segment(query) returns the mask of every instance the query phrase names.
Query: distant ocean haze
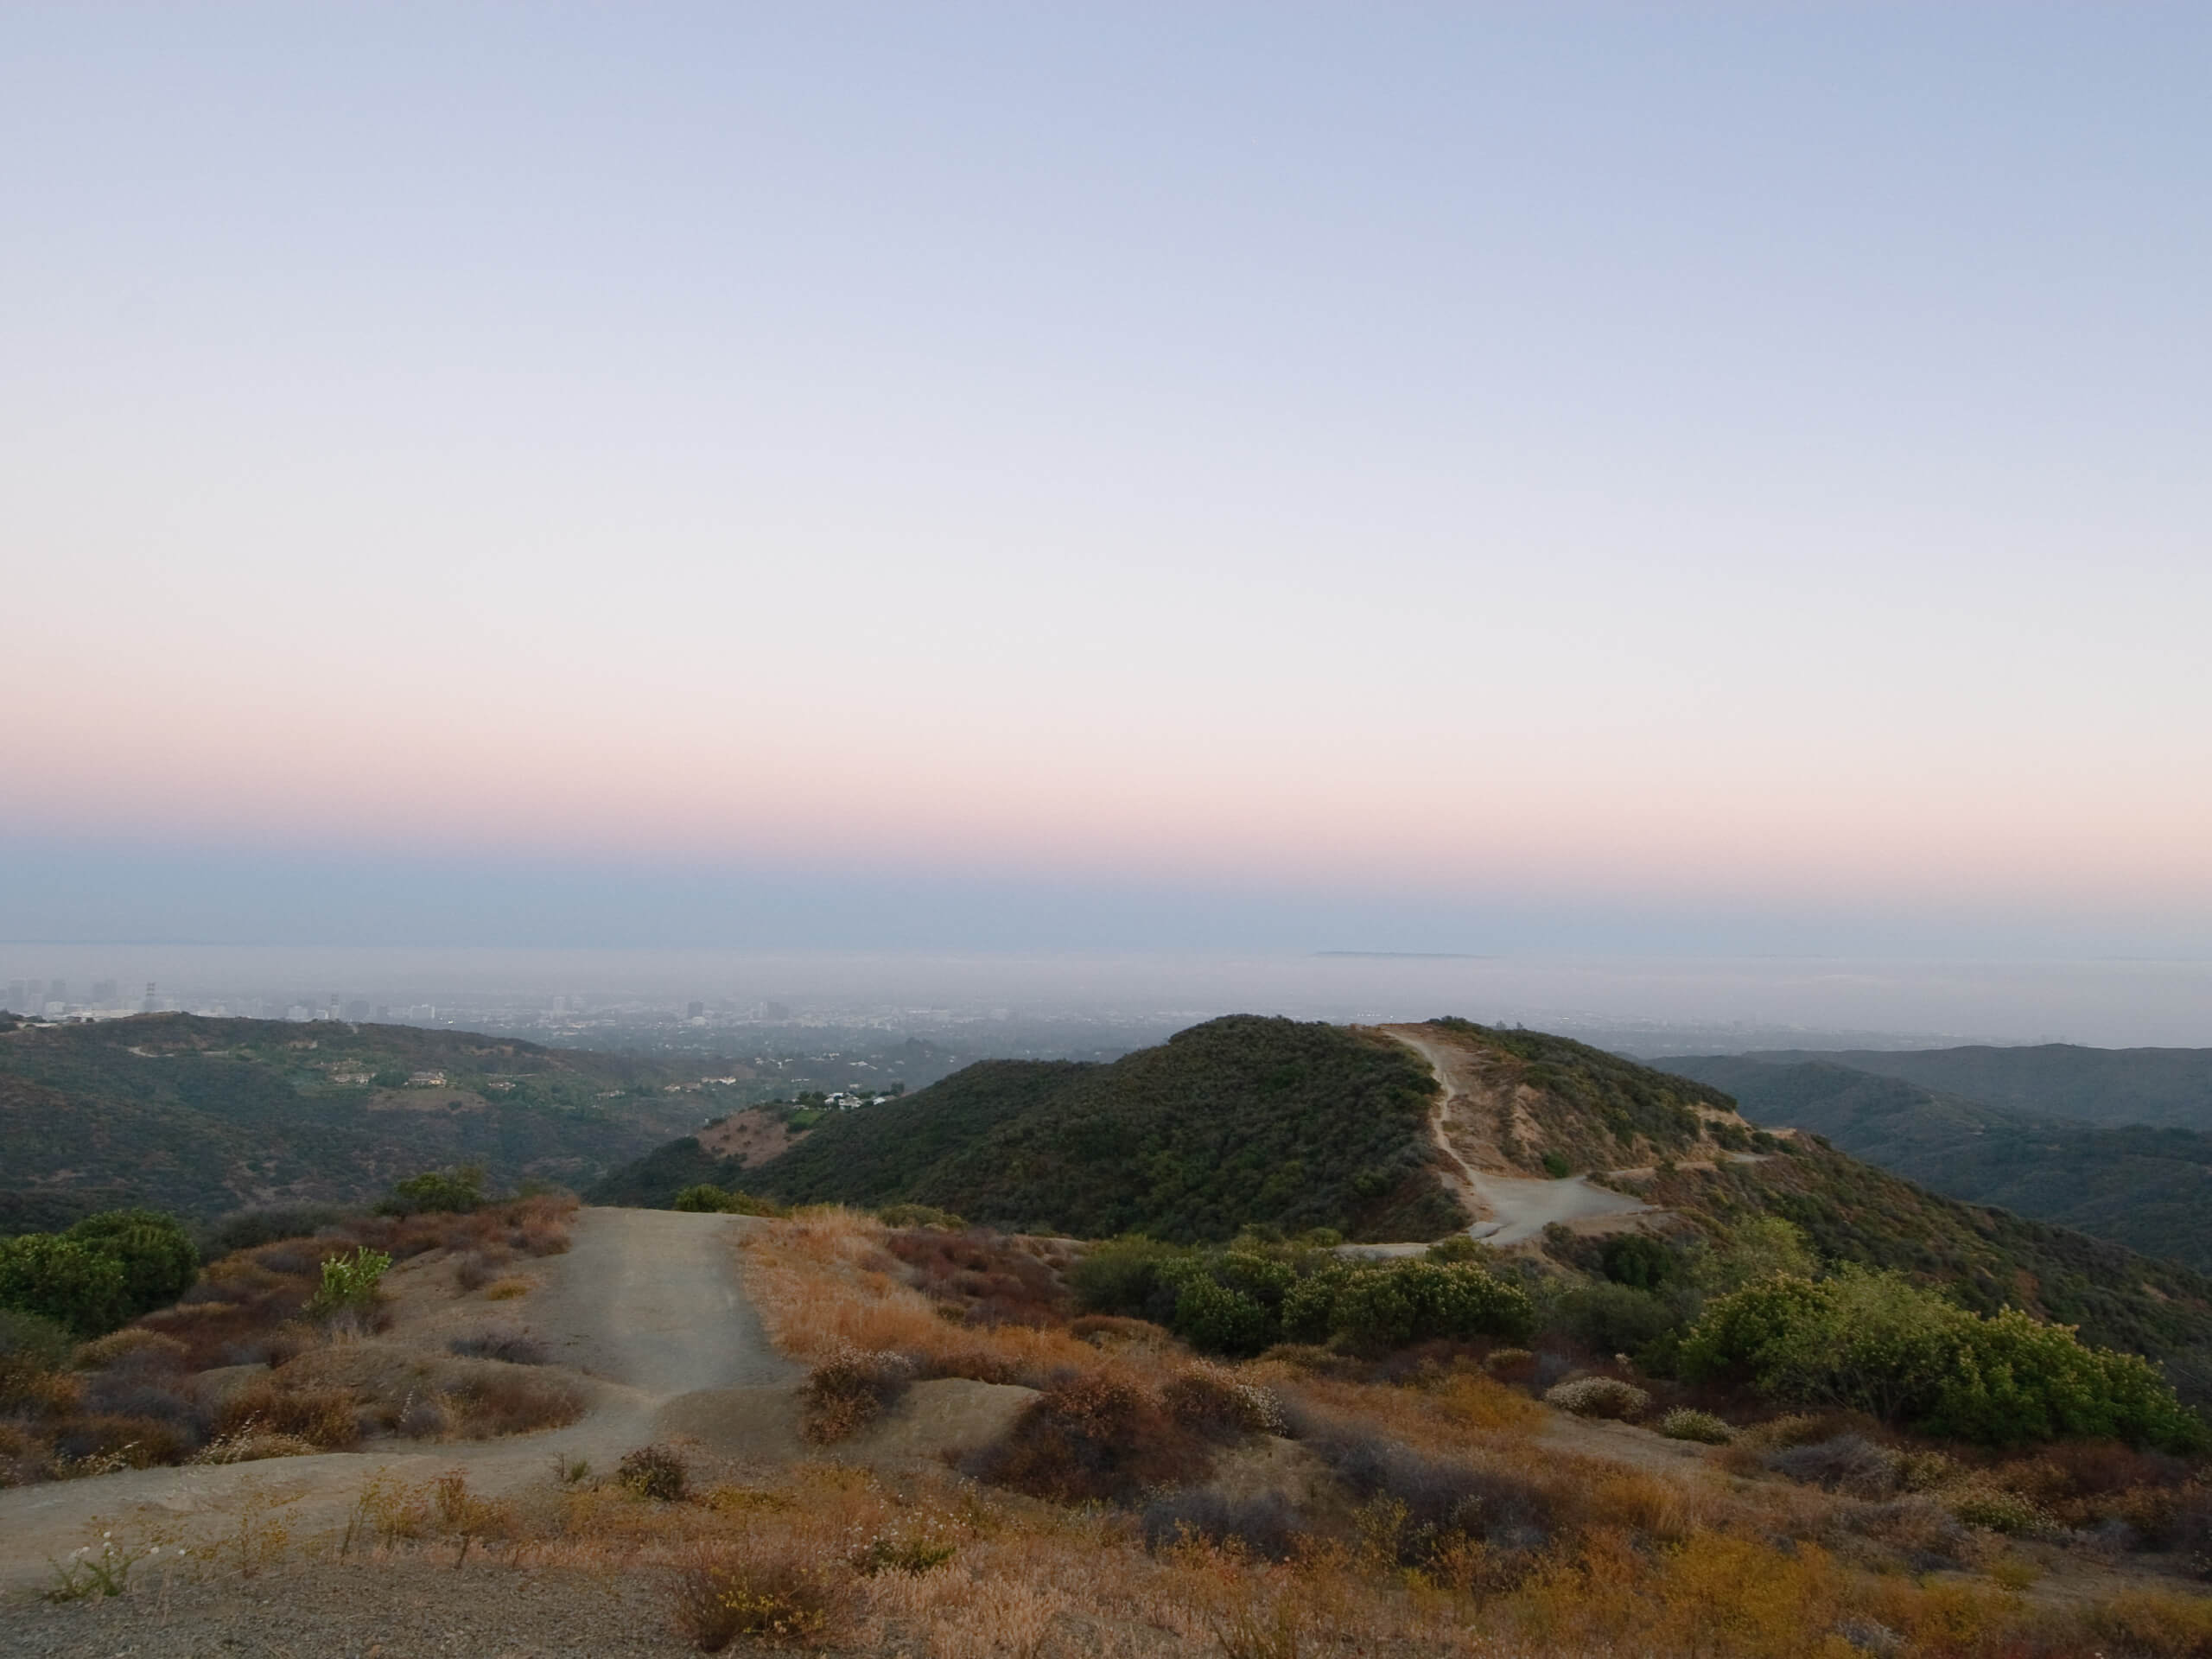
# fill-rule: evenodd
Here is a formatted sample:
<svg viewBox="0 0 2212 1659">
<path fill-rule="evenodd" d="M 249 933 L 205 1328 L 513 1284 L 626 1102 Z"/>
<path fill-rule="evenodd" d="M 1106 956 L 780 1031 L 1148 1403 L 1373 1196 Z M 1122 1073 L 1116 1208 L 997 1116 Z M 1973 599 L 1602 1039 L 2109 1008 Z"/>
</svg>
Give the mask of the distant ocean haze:
<svg viewBox="0 0 2212 1659">
<path fill-rule="evenodd" d="M 132 1006 L 148 980 L 175 1007 L 225 1001 L 233 1014 L 264 999 L 321 1009 L 336 995 L 343 1013 L 360 1001 L 404 1009 L 427 1004 L 466 1025 L 472 1012 L 499 1007 L 550 1011 L 556 999 L 639 1002 L 681 1017 L 698 1000 L 718 1022 L 774 1003 L 780 1018 L 880 1020 L 926 1029 L 940 1023 L 1068 1018 L 1120 1020 L 1154 1033 L 1232 1011 L 1341 1020 L 1418 1020 L 1444 1014 L 1567 1031 L 1616 1049 L 1649 1055 L 1797 1047 L 1891 1047 L 2062 1040 L 2098 1046 L 2212 1046 L 2212 961 L 2002 962 L 1508 953 L 1496 956 L 1321 955 L 1303 951 L 801 950 L 223 946 L 0 944 L 0 988 L 13 981 L 117 982 Z"/>
</svg>

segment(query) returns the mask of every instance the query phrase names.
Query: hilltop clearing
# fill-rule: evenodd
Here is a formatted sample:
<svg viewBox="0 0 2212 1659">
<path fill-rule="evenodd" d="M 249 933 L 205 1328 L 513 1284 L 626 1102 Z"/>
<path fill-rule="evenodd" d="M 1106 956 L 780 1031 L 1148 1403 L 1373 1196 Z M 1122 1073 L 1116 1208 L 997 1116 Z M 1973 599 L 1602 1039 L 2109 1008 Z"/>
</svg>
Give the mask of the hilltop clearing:
<svg viewBox="0 0 2212 1659">
<path fill-rule="evenodd" d="M 697 1121 L 707 1095 L 667 1091 L 683 1074 L 664 1065 L 456 1033 L 323 1021 L 309 1024 L 156 1015 L 96 1023 L 17 1027 L 0 1035 L 0 1230 L 48 1229 L 95 1210 L 141 1203 L 202 1219 L 242 1205 L 283 1201 L 359 1202 L 427 1164 L 477 1162 L 501 1185 L 529 1179 L 580 1186 Z"/>
<path fill-rule="evenodd" d="M 1463 1167 L 1503 1174 L 1560 1174 L 1649 1164 L 1666 1160 L 1708 1161 L 1726 1153 L 1751 1151 L 1754 1131 L 1738 1114 L 1732 1098 L 1718 1090 L 1548 1033 L 1490 1027 L 1450 1018 L 1379 1029 L 1419 1052 L 1437 1074 L 1443 1095 L 1440 1128 Z"/>
<path fill-rule="evenodd" d="M 1949 1196 L 2069 1227 L 2202 1270 L 2212 1269 L 2212 1135 L 2177 1127 L 2106 1127 L 2075 1119 L 2031 1114 L 1940 1093 L 1910 1082 L 1823 1062 L 1780 1063 L 1737 1057 L 1700 1057 L 1667 1064 L 1734 1093 L 1757 1122 L 1795 1125 L 1825 1137 L 1840 1150 Z"/>
<path fill-rule="evenodd" d="M 1137 1230 L 1177 1241 L 1228 1237 L 1253 1222 L 1294 1231 L 1327 1226 L 1355 1239 L 1432 1238 L 1464 1227 L 1471 1218 L 1448 1191 L 1428 1122 L 1436 1084 L 1419 1058 L 1381 1034 L 1279 1019 L 1234 1015 L 1196 1027 L 1109 1064 L 985 1061 L 906 1097 L 829 1118 L 789 1151 L 754 1168 L 714 1158 L 689 1138 L 608 1179 L 594 1198 L 664 1203 L 695 1181 L 729 1185 L 790 1202 L 918 1203 L 983 1221 L 1097 1237 Z"/>
<path fill-rule="evenodd" d="M 1652 1208 L 1630 1196 L 1591 1182 L 1590 1173 L 1665 1158 L 1718 1159 L 1751 1146 L 1751 1133 L 1724 1095 L 1569 1040 L 1535 1032 L 1494 1030 L 1459 1020 L 1380 1027 L 1422 1058 L 1439 1083 L 1440 1102 L 1431 1129 L 1465 1205 L 1478 1217 L 1473 1236 L 1500 1244 L 1522 1242 L 1555 1224 L 1588 1234 L 1636 1227 Z"/>
<path fill-rule="evenodd" d="M 1750 1053 L 1741 1058 L 1777 1065 L 1819 1063 L 1903 1080 L 1929 1090 L 2011 1111 L 2077 1119 L 2106 1125 L 2142 1124 L 2186 1128 L 2212 1133 L 2212 1049 L 2145 1048 L 2107 1050 L 2064 1043 L 2017 1047 L 1970 1046 L 1925 1051 L 1777 1051 Z"/>
</svg>

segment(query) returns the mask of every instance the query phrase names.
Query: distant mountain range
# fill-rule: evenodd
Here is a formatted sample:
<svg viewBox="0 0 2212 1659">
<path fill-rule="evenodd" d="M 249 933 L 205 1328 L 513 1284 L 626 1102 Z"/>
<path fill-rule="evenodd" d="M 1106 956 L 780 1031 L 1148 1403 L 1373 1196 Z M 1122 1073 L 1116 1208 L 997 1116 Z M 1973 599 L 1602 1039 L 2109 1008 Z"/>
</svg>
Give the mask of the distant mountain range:
<svg viewBox="0 0 2212 1659">
<path fill-rule="evenodd" d="M 588 1195 L 599 1202 L 667 1205 L 682 1188 L 702 1181 L 786 1200 L 931 1204 L 975 1220 L 1097 1237 L 1132 1230 L 1173 1240 L 1225 1239 L 1247 1223 L 1334 1227 L 1354 1239 L 1429 1239 L 1466 1223 L 1430 1123 L 1438 1090 L 1428 1069 L 1378 1033 L 1243 1015 L 1211 1021 L 1109 1065 L 984 1061 L 898 1101 L 833 1117 L 766 1162 L 712 1155 L 690 1134 L 609 1177 Z M 2009 1304 L 2081 1327 L 2086 1339 L 2163 1358 L 2191 1399 L 2212 1399 L 2212 1276 L 2083 1232 L 1947 1197 L 1813 1138 L 1757 1136 L 1726 1109 L 1730 1082 L 1651 1069 L 1555 1036 L 1445 1020 L 1423 1029 L 1480 1055 L 1495 1145 L 1510 1166 L 1535 1173 L 1545 1149 L 1679 1217 L 1678 1224 L 1715 1236 L 1749 1217 L 1775 1215 L 1796 1223 L 1823 1258 L 1897 1269 L 1986 1313 Z M 1802 1111 L 1749 1112 L 1773 1122 L 1803 1122 L 1821 1095 L 1808 1088 Z M 1759 1087 L 1788 1068 L 1730 1061 Z"/>
<path fill-rule="evenodd" d="M 411 1027 L 264 1021 L 172 1014 L 54 1026 L 0 1019 L 0 1233 L 53 1228 L 96 1209 L 140 1204 L 201 1219 L 238 1206 L 281 1201 L 354 1202 L 378 1194 L 396 1178 L 444 1164 L 481 1163 L 497 1186 L 535 1179 L 581 1187 L 717 1110 L 713 1091 L 668 1092 L 696 1074 L 670 1064 Z"/>
<path fill-rule="evenodd" d="M 1748 1053 L 1739 1058 L 1770 1064 L 1821 1063 L 1907 1082 L 1921 1088 L 2009 1110 L 2113 1125 L 2172 1126 L 2212 1133 L 2212 1049 L 2138 1048 L 2109 1050 L 2062 1044 L 2011 1047 L 1971 1046 L 1907 1052 L 1781 1050 Z M 1670 1058 L 1664 1065 L 1679 1071 L 1682 1064 Z"/>
<path fill-rule="evenodd" d="M 1808 1129 L 1847 1153 L 1950 1196 L 2063 1225 L 2212 1271 L 2212 1050 L 2105 1051 L 2045 1046 L 2022 1049 L 1966 1048 L 1917 1052 L 1764 1053 L 1666 1059 L 1667 1069 L 1727 1090 L 1753 1122 Z"/>
</svg>

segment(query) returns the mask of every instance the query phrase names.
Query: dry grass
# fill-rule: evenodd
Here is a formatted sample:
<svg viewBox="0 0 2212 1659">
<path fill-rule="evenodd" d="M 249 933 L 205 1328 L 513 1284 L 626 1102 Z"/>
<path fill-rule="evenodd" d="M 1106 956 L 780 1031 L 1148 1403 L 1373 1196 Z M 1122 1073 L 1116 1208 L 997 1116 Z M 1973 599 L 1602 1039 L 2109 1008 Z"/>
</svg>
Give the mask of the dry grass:
<svg viewBox="0 0 2212 1659">
<path fill-rule="evenodd" d="M 1071 1258 L 1066 1243 L 972 1230 L 958 1233 L 934 1228 L 887 1229 L 881 1242 L 884 1251 L 905 1267 L 907 1281 L 949 1313 L 957 1313 L 963 1323 L 988 1326 L 1013 1324 L 1043 1327 L 1065 1324 L 1074 1313 L 1073 1299 L 1061 1275 Z"/>
<path fill-rule="evenodd" d="M 811 1370 L 803 1389 L 804 1408 L 801 1427 L 802 1437 L 819 1446 L 836 1443 L 860 1431 L 897 1401 L 914 1378 L 917 1366 L 907 1356 L 890 1351 L 842 1349 L 823 1358 Z"/>
<path fill-rule="evenodd" d="M 925 1474 L 893 1480 L 851 1468 L 803 1464 L 767 1485 L 701 1478 L 683 1500 L 644 1501 L 611 1476 L 594 1484 L 544 1480 L 505 1499 L 478 1495 L 457 1472 L 416 1484 L 373 1483 L 338 1536 L 290 1537 L 281 1509 L 242 1504 L 232 1527 L 194 1560 L 210 1573 L 269 1574 L 288 1560 L 332 1554 L 365 1562 L 410 1560 L 652 1575 L 665 1586 L 670 1627 L 692 1645 L 832 1643 L 841 1651 L 907 1655 L 1169 1656 L 1205 1652 L 1268 1659 L 1363 1654 L 1502 1659 L 1593 1659 L 1601 1655 L 1711 1659 L 1842 1659 L 1872 1651 L 1909 1659 L 2051 1659 L 2094 1652 L 2166 1659 L 2212 1653 L 2212 1605 L 2200 1597 L 2138 1590 L 2098 1605 L 2032 1600 L 2003 1584 L 1865 1573 L 1821 1542 L 1772 1535 L 1759 1517 L 1684 1504 L 1671 1483 L 1613 1467 L 1566 1470 L 1560 1485 L 1593 1488 L 1580 1517 L 1529 1559 L 1468 1541 L 1409 1570 L 1385 1506 L 1370 1506 L 1339 1532 L 1320 1524 L 1276 1559 L 1188 1536 L 1147 1548 L 1133 1521 L 1109 1510 L 1068 1510 Z"/>
<path fill-rule="evenodd" d="M 1199 1363 L 1146 1329 L 1100 1331 L 1098 1344 L 1048 1325 L 949 1322 L 872 1222 L 831 1212 L 757 1231 L 744 1250 L 747 1279 L 778 1341 L 833 1375 L 850 1355 L 904 1354 L 935 1373 L 1038 1382 L 1046 1390 L 992 1456 L 1003 1486 L 974 1485 L 944 1470 L 892 1475 L 810 1461 L 769 1478 L 688 1450 L 681 1489 L 643 1497 L 619 1472 L 551 1475 L 497 1503 L 456 1479 L 371 1490 L 339 1548 L 372 1560 L 413 1557 L 654 1575 L 673 1628 L 695 1646 L 815 1642 L 880 1654 L 1303 1659 L 1357 1654 L 1501 1659 L 1771 1659 L 1886 1653 L 1904 1659 L 2212 1658 L 2212 1603 L 2180 1587 L 2094 1596 L 2042 1565 L 2065 1559 L 2056 1545 L 2011 1546 L 1959 1523 L 1947 1496 L 1967 1484 L 2052 1515 L 2111 1516 L 2123 1504 L 2179 1550 L 2188 1548 L 2204 1494 L 2183 1469 L 2111 1448 L 1952 1464 L 1907 1446 L 1859 1459 L 1847 1421 L 1810 1421 L 1746 1436 L 1745 1446 L 1690 1452 L 1649 1431 L 1569 1424 L 1470 1357 L 1349 1376 L 1294 1354 L 1239 1366 Z M 1554 1435 L 1572 1431 L 1580 1446 L 1649 1452 L 1649 1465 L 1567 1452 Z M 1781 1478 L 1763 1460 L 1792 1452 L 1811 1481 Z M 1886 1471 L 1867 1497 L 1847 1490 L 1862 1462 Z M 1299 1478 L 1236 1486 L 1236 1469 Z"/>
<path fill-rule="evenodd" d="M 565 1251 L 575 1200 L 544 1196 L 488 1207 L 474 1214 L 354 1217 L 314 1236 L 264 1243 L 213 1261 L 180 1302 L 79 1348 L 73 1370 L 0 1374 L 0 1408 L 13 1421 L 0 1449 L 0 1485 L 188 1461 L 238 1461 L 352 1447 L 370 1433 L 480 1438 L 563 1424 L 581 1415 L 586 1398 L 573 1384 L 447 1369 L 409 1374 L 372 1339 L 392 1322 L 387 1304 L 323 1320 L 308 1316 L 324 1258 L 365 1246 L 402 1261 L 442 1250 L 468 1261 Z M 365 1368 L 329 1363 L 366 1350 L 378 1357 Z M 239 1367 L 267 1368 L 238 1387 Z"/>
<path fill-rule="evenodd" d="M 996 1522 L 963 1538 L 944 1570 L 860 1588 L 862 1625 L 917 1652 L 1096 1651 L 1300 1655 L 1338 1650 L 1551 1656 L 1699 1654 L 1718 1659 L 1859 1653 L 2023 1659 L 2087 1652 L 2212 1655 L 2210 1605 L 2190 1594 L 2111 1601 L 2031 1599 L 2039 1573 L 1955 1517 L 1955 1493 L 2077 1524 L 2126 1515 L 2146 1537 L 2198 1537 L 2196 1514 L 2212 1515 L 2179 1466 L 2116 1448 L 2074 1448 L 1976 1471 L 1922 1448 L 1879 1448 L 1880 1491 L 1828 1470 L 1866 1425 L 1837 1417 L 1776 1422 L 1695 1459 L 1654 1459 L 1649 1467 L 1566 1452 L 1543 1432 L 1557 1419 L 1534 1399 L 1523 1356 L 1421 1357 L 1389 1367 L 1350 1367 L 1332 1356 L 1282 1351 L 1240 1367 L 1198 1363 L 1154 1328 L 1121 1319 L 984 1326 L 947 1320 L 917 1263 L 942 1276 L 956 1251 L 887 1249 L 888 1231 L 861 1216 L 820 1211 L 753 1237 L 744 1249 L 748 1285 L 785 1351 L 817 1360 L 843 1346 L 910 1354 L 924 1373 L 1027 1382 L 1048 1389 L 1005 1440 L 969 1465 L 1004 1485 L 1062 1502 L 1148 1500 L 1143 1519 L 1024 1509 L 1017 1498 L 988 1499 Z M 1280 1495 L 1207 1496 L 1208 1436 L 1253 1433 L 1276 1409 L 1331 1478 L 1295 1507 Z M 1924 1584 L 1911 1574 L 1937 1562 L 1984 1575 Z M 1777 1478 L 1769 1462 L 1803 1471 L 1808 1484 Z"/>
<path fill-rule="evenodd" d="M 1063 1370 L 1095 1369 L 1102 1361 L 1101 1351 L 1062 1329 L 1019 1324 L 978 1326 L 944 1319 L 930 1296 L 906 1281 L 900 1262 L 884 1247 L 891 1229 L 856 1212 L 830 1208 L 748 1233 L 741 1241 L 746 1286 L 773 1343 L 787 1355 L 814 1363 L 846 1351 L 903 1353 L 914 1358 L 923 1376 L 969 1376 L 981 1381 L 1044 1386 Z"/>
<path fill-rule="evenodd" d="M 233 1393 L 216 1414 L 213 1432 L 217 1439 L 258 1434 L 296 1440 L 318 1450 L 349 1450 L 361 1439 L 353 1391 L 340 1389 L 289 1388 L 273 1377 Z"/>
<path fill-rule="evenodd" d="M 1005 1439 L 970 1459 L 971 1471 L 995 1484 L 1065 1503 L 1128 1500 L 1144 1491 L 1204 1483 L 1214 1461 L 1204 1439 L 1174 1417 L 1160 1394 L 1131 1376 L 1103 1367 L 1070 1376 L 1046 1389 L 1021 1413 Z"/>
<path fill-rule="evenodd" d="M 703 1652 L 720 1652 L 741 1635 L 781 1646 L 823 1641 L 848 1619 L 853 1598 L 851 1576 L 784 1541 L 749 1539 L 702 1541 L 684 1548 L 672 1573 L 673 1621 L 679 1633 Z"/>
</svg>

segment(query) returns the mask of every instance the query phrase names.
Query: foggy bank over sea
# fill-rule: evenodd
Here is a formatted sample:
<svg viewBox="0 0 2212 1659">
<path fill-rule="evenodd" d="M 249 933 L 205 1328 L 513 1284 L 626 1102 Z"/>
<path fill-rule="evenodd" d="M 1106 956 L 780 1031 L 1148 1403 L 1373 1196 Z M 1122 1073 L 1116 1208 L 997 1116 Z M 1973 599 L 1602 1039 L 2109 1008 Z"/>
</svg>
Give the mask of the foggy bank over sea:
<svg viewBox="0 0 2212 1659">
<path fill-rule="evenodd" d="M 1611 1047 L 1651 1055 L 1775 1046 L 1932 1046 L 1966 1042 L 2068 1041 L 2101 1046 L 2212 1046 L 2212 960 L 2109 960 L 1979 962 L 1838 957 L 1536 955 L 1445 957 L 1274 952 L 981 952 L 252 946 L 0 944 L 0 990 L 65 982 L 64 1003 L 74 1008 L 104 987 L 112 1005 L 137 1008 L 151 982 L 158 1007 L 254 1014 L 367 1004 L 397 1020 L 424 1017 L 465 1025 L 480 1014 L 605 1002 L 692 1012 L 717 1022 L 864 1024 L 916 1030 L 965 1026 L 969 1046 L 987 1048 L 993 1022 L 1077 1021 L 1125 1030 L 1132 1046 L 1223 1012 L 1258 1012 L 1344 1021 L 1459 1015 L 1562 1031 Z"/>
</svg>

